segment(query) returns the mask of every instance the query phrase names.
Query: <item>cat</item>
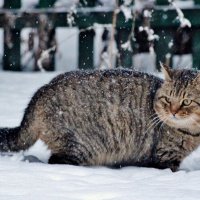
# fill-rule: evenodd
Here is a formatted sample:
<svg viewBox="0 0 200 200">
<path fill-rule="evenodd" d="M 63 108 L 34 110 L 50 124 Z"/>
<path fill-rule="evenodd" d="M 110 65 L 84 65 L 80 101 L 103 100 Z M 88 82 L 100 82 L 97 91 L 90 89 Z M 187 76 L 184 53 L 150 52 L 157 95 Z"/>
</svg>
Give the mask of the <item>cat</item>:
<svg viewBox="0 0 200 200">
<path fill-rule="evenodd" d="M 20 126 L 13 128 L 0 128 L 0 152 L 12 152 L 25 151 L 31 147 L 39 140 L 43 142 L 47 146 L 51 153 L 47 163 L 54 164 L 68 164 L 86 166 L 100 166 L 117 167 L 130 166 L 153 167 L 161 169 L 170 168 L 174 171 L 178 169 L 181 162 L 184 158 L 197 148 L 200 143 L 200 130 L 199 126 L 200 118 L 200 75 L 198 72 L 189 70 L 173 70 L 166 65 L 162 65 L 162 69 L 165 79 L 163 80 L 155 76 L 133 70 L 117 69 L 69 72 L 59 75 L 47 84 L 42 87 L 35 93 L 26 109 Z"/>
</svg>

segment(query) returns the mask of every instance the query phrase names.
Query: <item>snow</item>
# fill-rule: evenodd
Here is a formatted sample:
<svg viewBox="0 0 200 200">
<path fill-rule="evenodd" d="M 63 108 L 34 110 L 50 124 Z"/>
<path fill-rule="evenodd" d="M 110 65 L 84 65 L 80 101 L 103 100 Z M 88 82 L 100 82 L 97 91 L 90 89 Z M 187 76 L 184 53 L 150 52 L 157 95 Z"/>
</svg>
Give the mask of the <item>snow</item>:
<svg viewBox="0 0 200 200">
<path fill-rule="evenodd" d="M 69 8 L 74 7 L 74 5 L 78 4 L 79 0 L 69 0 L 71 1 L 67 0 L 69 1 L 63 0 L 57 0 L 54 5 L 54 7 L 62 7 L 60 8 L 64 7 Z"/>
<path fill-rule="evenodd" d="M 49 58 L 51 52 L 54 52 L 56 50 L 56 46 L 54 46 L 50 48 L 43 51 L 42 52 L 40 57 L 37 62 L 38 68 L 39 66 L 40 71 L 44 72 L 45 70 L 42 65 L 42 63 L 44 60 Z"/>
<path fill-rule="evenodd" d="M 51 150 L 47 148 L 49 147 L 40 139 L 27 150 L 24 152 L 24 156 L 34 156 L 40 160 L 40 161 L 44 163 L 48 163 L 48 161 L 51 156 Z"/>
<path fill-rule="evenodd" d="M 156 56 L 154 52 L 152 51 L 151 50 L 149 54 L 149 52 L 142 53 L 138 53 L 133 55 L 133 65 L 135 70 L 143 72 L 151 73 L 155 73 L 156 71 L 155 66 L 156 60 Z"/>
<path fill-rule="evenodd" d="M 155 34 L 154 35 L 154 30 L 150 28 L 147 26 L 140 26 L 139 29 L 140 32 L 145 31 L 146 31 L 146 32 L 148 35 L 148 41 L 152 41 L 160 39 L 159 38 L 159 36 Z"/>
<path fill-rule="evenodd" d="M 122 44 L 121 43 L 121 48 L 123 48 L 125 50 L 133 51 L 132 50 L 130 39 L 129 41 L 128 39 L 128 41 Z"/>
<path fill-rule="evenodd" d="M 0 0 L 0 8 L 2 8 L 4 4 L 4 0 Z"/>
<path fill-rule="evenodd" d="M 200 162 L 200 147 L 199 147 L 194 151 L 189 155 L 189 156 L 184 159 L 180 165 L 180 169 L 183 169 L 188 171 L 195 170 L 199 170 Z"/>
<path fill-rule="evenodd" d="M 187 69 L 192 69 L 193 65 L 193 58 L 192 54 L 184 54 L 182 55 L 173 55 L 172 60 L 173 68 L 176 69 L 184 68 Z"/>
<path fill-rule="evenodd" d="M 23 10 L 30 8 L 34 8 L 39 4 L 39 0 L 22 0 L 21 2 L 22 6 L 21 4 L 21 9 L 25 9 Z"/>
<path fill-rule="evenodd" d="M 104 167 L 85 167 L 65 165 L 51 165 L 40 163 L 31 163 L 22 161 L 23 155 L 21 152 L 13 156 L 0 156 L 0 199 L 3 200 L 46 200 L 44 199 L 53 200 L 151 200 L 149 199 L 158 200 L 195 200 L 200 199 L 200 171 L 198 171 L 200 162 L 200 149 L 197 149 L 190 158 L 186 159 L 182 166 L 186 171 L 183 170 L 173 173 L 169 169 L 161 170 L 151 168 L 127 167 L 120 169 L 111 169 Z M 58 73 L 10 73 L 1 71 L 0 76 L 1 83 L 0 88 L 1 97 L 0 98 L 0 126 L 18 126 L 23 115 L 23 111 L 36 89 L 54 77 Z M 48 150 L 42 141 L 38 141 L 31 149 L 24 154 L 27 155 L 33 154 L 38 156 L 38 152 L 42 156 L 48 155 Z M 197 171 L 187 171 L 192 169 Z"/>
</svg>

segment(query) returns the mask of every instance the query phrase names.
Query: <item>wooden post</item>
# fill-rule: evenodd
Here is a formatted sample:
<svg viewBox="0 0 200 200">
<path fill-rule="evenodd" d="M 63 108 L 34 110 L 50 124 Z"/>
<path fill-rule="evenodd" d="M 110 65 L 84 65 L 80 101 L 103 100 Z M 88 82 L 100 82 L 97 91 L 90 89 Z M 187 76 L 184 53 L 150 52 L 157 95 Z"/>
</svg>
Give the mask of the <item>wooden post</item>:
<svg viewBox="0 0 200 200">
<path fill-rule="evenodd" d="M 22 7 L 21 6 L 21 0 L 16 0 L 12 1 L 4 0 L 4 8 L 9 9 L 14 9 Z"/>
<path fill-rule="evenodd" d="M 86 7 L 94 7 L 96 2 L 96 0 L 80 0 L 80 2 L 81 6 Z"/>
<path fill-rule="evenodd" d="M 193 43 L 192 41 L 193 45 L 193 68 L 195 68 L 199 70 L 200 68 L 200 45 L 199 47 L 200 41 L 200 29 L 198 28 L 199 29 L 195 29 L 193 33 Z M 194 0 L 195 5 L 199 5 L 198 6 L 200 5 L 200 0 Z"/>
<path fill-rule="evenodd" d="M 39 0 L 39 4 L 38 7 L 41 8 L 49 8 L 53 6 L 56 1 L 57 0 Z"/>
<path fill-rule="evenodd" d="M 199 5 L 200 4 L 200 0 L 194 0 L 195 5 Z"/>
<path fill-rule="evenodd" d="M 17 71 L 21 71 L 20 56 L 20 29 L 15 28 L 15 25 L 16 15 L 12 13 L 7 13 L 9 14 L 5 14 L 4 34 L 4 45 L 3 64 L 3 69 L 6 70 Z M 16 9 L 21 7 L 21 0 L 16 0 L 14 1 L 4 1 L 4 8 L 9 9 Z"/>
<path fill-rule="evenodd" d="M 132 66 L 132 62 L 133 52 L 129 49 L 133 47 L 132 46 L 131 33 L 133 27 L 128 27 L 130 28 L 125 27 L 127 22 L 127 24 L 130 23 L 134 26 L 133 21 L 131 21 L 135 19 L 128 19 L 128 22 L 125 18 L 124 13 L 120 12 L 117 16 L 117 23 L 119 23 L 119 17 L 122 20 L 124 25 L 120 27 L 116 24 L 118 28 L 116 28 L 116 40 L 118 52 L 118 54 L 116 62 L 116 67 L 122 67 L 131 68 Z M 124 44 L 128 44 L 126 43 L 130 42 L 130 48 L 122 48 L 123 43 Z M 124 0 L 119 0 L 118 2 L 118 6 L 122 5 L 124 2 Z M 134 3 L 134 1 L 132 0 L 129 6 L 132 6 Z"/>
<path fill-rule="evenodd" d="M 124 44 L 132 41 L 128 41 L 131 30 L 132 29 L 124 28 L 118 28 L 117 30 L 116 39 L 117 47 L 119 55 L 117 57 L 116 67 L 122 67 L 131 68 L 132 66 L 132 60 L 133 52 L 127 49 L 123 49 L 122 46 Z"/>
<path fill-rule="evenodd" d="M 156 5 L 169 5 L 169 1 L 167 0 L 156 0 Z"/>
<path fill-rule="evenodd" d="M 86 30 L 88 31 L 80 32 L 79 35 L 79 68 L 82 69 L 90 69 L 94 68 L 94 39 L 93 39 L 95 34 L 94 30 Z"/>
<path fill-rule="evenodd" d="M 200 55 L 199 57 L 200 53 L 200 45 L 199 47 L 200 41 L 200 29 L 196 29 L 198 30 L 194 30 L 193 35 L 193 43 L 192 41 L 193 45 L 193 68 L 200 69 Z"/>
<path fill-rule="evenodd" d="M 173 35 L 170 34 L 169 29 L 163 29 L 158 27 L 155 29 L 157 36 L 158 34 L 159 38 L 158 43 L 157 41 L 155 45 L 156 59 L 156 65 L 159 70 L 160 68 L 160 64 L 158 63 L 162 62 L 168 65 L 171 65 L 171 61 L 172 51 L 169 46 L 170 42 L 172 42 L 173 38 Z M 156 5 L 168 5 L 170 4 L 168 0 L 156 0 Z M 162 19 L 161 15 L 160 18 Z M 162 49 L 162 51 L 159 50 Z"/>
<path fill-rule="evenodd" d="M 78 58 L 78 62 L 79 66 L 77 66 L 81 69 L 93 69 L 94 67 L 94 37 L 95 33 L 94 30 L 87 30 L 79 33 L 79 47 Z M 80 2 L 83 7 L 93 7 L 95 4 L 95 0 L 81 0 Z M 79 27 L 79 29 L 83 29 L 88 27 Z"/>
<path fill-rule="evenodd" d="M 172 46 L 171 48 L 170 44 L 173 43 L 173 35 L 175 34 L 175 30 L 173 30 L 168 27 L 169 28 L 166 28 L 154 29 L 156 34 L 159 36 L 159 40 L 155 43 L 156 61 L 156 65 L 160 70 L 160 65 L 159 63 L 161 62 L 171 66 L 172 54 Z"/>
</svg>

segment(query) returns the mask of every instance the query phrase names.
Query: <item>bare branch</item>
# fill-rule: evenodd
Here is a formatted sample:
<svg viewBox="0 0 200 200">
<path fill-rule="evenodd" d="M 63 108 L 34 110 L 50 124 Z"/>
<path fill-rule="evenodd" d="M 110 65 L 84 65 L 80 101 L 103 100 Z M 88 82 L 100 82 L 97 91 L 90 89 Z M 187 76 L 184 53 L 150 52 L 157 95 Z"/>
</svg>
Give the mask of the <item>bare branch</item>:
<svg viewBox="0 0 200 200">
<path fill-rule="evenodd" d="M 189 26 L 187 27 L 191 28 L 191 22 L 186 18 L 185 18 L 183 13 L 181 9 L 176 5 L 174 1 L 170 0 L 167 1 L 176 9 L 176 10 L 178 17 L 177 17 L 180 22 L 180 27 L 184 27 Z"/>
<path fill-rule="evenodd" d="M 56 50 L 56 45 L 54 45 L 54 46 L 46 50 L 42 51 L 42 52 L 39 59 L 38 58 L 37 64 L 41 72 L 45 72 L 45 69 L 44 69 L 42 64 L 44 60 L 49 58 L 50 53 Z"/>
</svg>

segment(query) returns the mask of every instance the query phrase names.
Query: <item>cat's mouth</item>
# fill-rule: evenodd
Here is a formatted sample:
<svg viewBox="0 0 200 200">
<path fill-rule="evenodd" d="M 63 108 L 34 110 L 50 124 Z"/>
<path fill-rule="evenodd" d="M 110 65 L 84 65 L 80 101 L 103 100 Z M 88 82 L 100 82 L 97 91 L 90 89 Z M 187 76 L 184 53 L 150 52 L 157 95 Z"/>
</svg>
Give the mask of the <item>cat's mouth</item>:
<svg viewBox="0 0 200 200">
<path fill-rule="evenodd" d="M 186 119 L 186 121 L 190 120 L 189 117 L 190 116 L 185 116 L 183 117 L 178 115 L 170 114 L 169 117 L 169 119 L 174 120 L 177 122 L 178 120 L 179 122 L 184 121 L 184 123 Z"/>
<path fill-rule="evenodd" d="M 180 120 L 178 117 L 172 114 L 169 116 L 172 120 Z"/>
<path fill-rule="evenodd" d="M 167 118 L 169 119 L 165 121 L 167 122 L 168 121 L 172 123 L 176 126 L 179 127 L 185 127 L 186 125 L 187 123 L 188 125 L 188 121 L 190 121 L 188 117 L 182 118 L 178 116 L 171 115 Z"/>
</svg>

